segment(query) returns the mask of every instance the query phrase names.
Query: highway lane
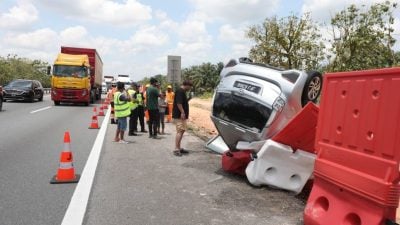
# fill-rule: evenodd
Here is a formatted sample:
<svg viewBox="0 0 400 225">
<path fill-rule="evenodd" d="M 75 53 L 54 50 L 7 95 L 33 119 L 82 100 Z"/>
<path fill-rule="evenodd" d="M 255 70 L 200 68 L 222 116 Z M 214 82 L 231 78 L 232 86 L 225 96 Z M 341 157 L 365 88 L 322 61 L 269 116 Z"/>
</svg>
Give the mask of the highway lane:
<svg viewBox="0 0 400 225">
<path fill-rule="evenodd" d="M 49 184 L 50 179 L 56 174 L 58 166 L 60 153 L 63 146 L 63 136 L 65 131 L 70 131 L 73 156 L 76 173 L 81 173 L 96 137 L 98 130 L 92 130 L 88 129 L 91 119 L 93 107 L 64 105 L 55 107 L 49 96 L 45 96 L 44 101 L 32 103 L 18 102 L 6 102 L 3 107 L 4 111 L 0 112 L 0 224 L 60 224 L 67 208 L 76 185 L 77 184 Z M 103 119 L 99 117 L 99 125 Z"/>
</svg>

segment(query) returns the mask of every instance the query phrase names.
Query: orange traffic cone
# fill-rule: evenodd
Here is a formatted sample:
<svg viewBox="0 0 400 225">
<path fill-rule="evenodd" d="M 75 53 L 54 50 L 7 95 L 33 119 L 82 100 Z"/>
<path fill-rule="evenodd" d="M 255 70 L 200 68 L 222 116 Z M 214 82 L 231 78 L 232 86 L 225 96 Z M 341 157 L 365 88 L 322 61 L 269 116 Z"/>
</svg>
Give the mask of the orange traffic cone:
<svg viewBox="0 0 400 225">
<path fill-rule="evenodd" d="M 98 116 L 105 116 L 103 109 L 103 107 L 99 107 L 99 111 Z"/>
<path fill-rule="evenodd" d="M 56 175 L 52 178 L 50 182 L 51 184 L 70 183 L 77 183 L 79 180 L 80 176 L 79 174 L 75 174 L 73 163 L 73 158 L 72 153 L 70 149 L 70 136 L 69 132 L 65 132 L 64 137 L 64 147 L 61 153 L 60 158 L 60 162 L 58 170 Z"/>
<path fill-rule="evenodd" d="M 92 121 L 89 127 L 89 129 L 100 129 L 100 127 L 98 123 L 97 115 L 93 115 L 92 117 Z"/>
</svg>

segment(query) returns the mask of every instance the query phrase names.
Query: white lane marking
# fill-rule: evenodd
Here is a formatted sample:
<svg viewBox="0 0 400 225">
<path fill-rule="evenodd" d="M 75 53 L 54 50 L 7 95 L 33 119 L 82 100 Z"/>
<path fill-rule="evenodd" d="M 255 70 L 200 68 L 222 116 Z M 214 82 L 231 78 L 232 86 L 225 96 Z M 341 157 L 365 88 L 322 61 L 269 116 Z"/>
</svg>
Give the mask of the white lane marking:
<svg viewBox="0 0 400 225">
<path fill-rule="evenodd" d="M 41 108 L 37 110 L 32 111 L 30 112 L 31 114 L 46 110 L 51 108 L 51 106 L 46 106 L 48 107 Z"/>
<path fill-rule="evenodd" d="M 100 155 L 101 151 L 107 128 L 107 124 L 109 120 L 111 110 L 109 109 L 106 114 L 102 123 L 100 129 L 93 146 L 85 166 L 82 173 L 81 177 L 77 185 L 69 205 L 65 214 L 61 225 L 82 225 L 83 221 L 85 215 L 90 194 L 94 178 Z"/>
</svg>

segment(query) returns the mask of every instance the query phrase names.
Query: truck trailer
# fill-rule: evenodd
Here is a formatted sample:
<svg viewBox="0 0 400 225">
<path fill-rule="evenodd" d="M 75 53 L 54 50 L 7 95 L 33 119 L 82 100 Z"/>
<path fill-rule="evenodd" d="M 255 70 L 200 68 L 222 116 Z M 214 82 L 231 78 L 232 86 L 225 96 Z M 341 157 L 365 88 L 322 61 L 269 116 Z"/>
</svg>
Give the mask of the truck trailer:
<svg viewBox="0 0 400 225">
<path fill-rule="evenodd" d="M 68 47 L 62 46 L 61 51 L 58 55 L 53 67 L 51 87 L 51 97 L 55 105 L 59 105 L 61 102 L 84 103 L 86 106 L 101 98 L 102 75 L 103 69 L 103 63 L 96 49 L 82 48 Z"/>
</svg>

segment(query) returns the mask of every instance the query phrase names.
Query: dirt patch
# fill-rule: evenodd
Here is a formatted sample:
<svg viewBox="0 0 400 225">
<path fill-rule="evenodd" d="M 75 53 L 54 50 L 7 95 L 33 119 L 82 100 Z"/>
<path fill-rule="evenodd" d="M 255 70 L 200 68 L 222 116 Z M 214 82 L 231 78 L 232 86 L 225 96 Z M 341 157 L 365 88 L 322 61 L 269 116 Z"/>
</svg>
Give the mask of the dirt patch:
<svg viewBox="0 0 400 225">
<path fill-rule="evenodd" d="M 193 98 L 189 103 L 190 107 L 189 120 L 189 129 L 197 136 L 206 141 L 213 137 L 217 135 L 218 133 L 213 123 L 210 118 L 211 112 L 212 103 L 212 99 L 203 99 Z"/>
</svg>

